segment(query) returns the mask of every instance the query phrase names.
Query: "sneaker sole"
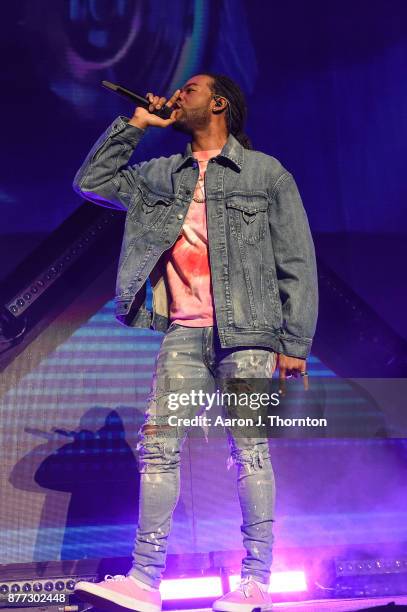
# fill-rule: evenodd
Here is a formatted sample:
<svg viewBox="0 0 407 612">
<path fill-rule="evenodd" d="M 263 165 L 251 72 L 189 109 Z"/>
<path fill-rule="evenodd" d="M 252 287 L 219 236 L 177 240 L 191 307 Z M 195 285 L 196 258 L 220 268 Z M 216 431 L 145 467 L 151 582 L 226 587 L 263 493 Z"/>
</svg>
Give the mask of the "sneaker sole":
<svg viewBox="0 0 407 612">
<path fill-rule="evenodd" d="M 110 592 L 106 589 L 95 584 L 88 584 L 82 588 L 78 582 L 73 593 L 78 596 L 81 600 L 92 605 L 97 608 L 109 612 L 123 612 L 123 610 L 129 610 L 135 612 L 161 612 L 161 605 L 159 606 L 145 602 L 116 593 Z"/>
</svg>

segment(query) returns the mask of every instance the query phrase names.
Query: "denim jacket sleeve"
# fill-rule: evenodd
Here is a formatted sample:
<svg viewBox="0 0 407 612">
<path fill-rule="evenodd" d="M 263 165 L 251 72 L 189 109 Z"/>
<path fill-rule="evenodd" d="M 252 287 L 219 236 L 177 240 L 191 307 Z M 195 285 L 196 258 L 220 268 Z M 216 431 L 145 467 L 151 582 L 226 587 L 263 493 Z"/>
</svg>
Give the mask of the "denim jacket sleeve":
<svg viewBox="0 0 407 612">
<path fill-rule="evenodd" d="M 74 178 L 73 187 L 76 192 L 83 197 L 97 204 L 111 208 L 127 209 L 138 178 L 138 171 L 143 163 L 133 166 L 128 166 L 128 161 L 137 145 L 143 136 L 145 131 L 136 127 L 127 124 L 128 119 L 124 117 L 118 117 L 101 136 L 94 145 Z"/>
<path fill-rule="evenodd" d="M 285 172 L 278 180 L 273 190 L 269 216 L 270 228 L 274 253 L 278 285 L 282 307 L 283 321 L 280 337 L 281 354 L 305 359 L 309 353 L 316 326 L 318 306 L 318 289 L 315 251 L 308 221 L 297 186 L 293 177 L 289 172 Z"/>
</svg>

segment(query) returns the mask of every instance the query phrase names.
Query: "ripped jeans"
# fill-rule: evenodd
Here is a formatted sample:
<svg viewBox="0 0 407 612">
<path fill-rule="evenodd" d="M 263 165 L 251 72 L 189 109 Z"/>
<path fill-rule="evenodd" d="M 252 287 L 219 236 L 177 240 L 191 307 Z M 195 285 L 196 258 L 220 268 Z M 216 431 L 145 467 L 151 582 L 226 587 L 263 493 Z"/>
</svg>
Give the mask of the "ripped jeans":
<svg viewBox="0 0 407 612">
<path fill-rule="evenodd" d="M 175 413 L 169 409 L 169 398 L 168 387 L 163 382 L 170 381 L 172 389 L 188 393 L 191 381 L 205 391 L 213 391 L 215 382 L 222 387 L 222 379 L 243 378 L 271 379 L 276 366 L 276 354 L 271 349 L 242 347 L 222 349 L 215 327 L 187 327 L 172 323 L 165 335 L 157 357 L 156 366 L 145 422 L 139 433 L 138 456 L 140 475 L 140 493 L 139 520 L 133 553 L 133 565 L 128 574 L 153 587 L 158 588 L 165 566 L 168 539 L 174 510 L 178 501 L 180 492 L 180 454 L 188 428 L 168 426 L 168 417 L 175 414 L 179 417 L 191 418 L 203 411 L 198 407 L 179 407 Z M 268 584 L 272 559 L 272 526 L 274 514 L 275 485 L 267 438 L 245 437 L 236 434 L 236 429 L 225 427 L 231 452 L 231 458 L 237 467 L 237 486 L 242 515 L 241 529 L 244 547 L 247 553 L 242 562 L 242 577 L 251 576 L 263 583 Z"/>
</svg>

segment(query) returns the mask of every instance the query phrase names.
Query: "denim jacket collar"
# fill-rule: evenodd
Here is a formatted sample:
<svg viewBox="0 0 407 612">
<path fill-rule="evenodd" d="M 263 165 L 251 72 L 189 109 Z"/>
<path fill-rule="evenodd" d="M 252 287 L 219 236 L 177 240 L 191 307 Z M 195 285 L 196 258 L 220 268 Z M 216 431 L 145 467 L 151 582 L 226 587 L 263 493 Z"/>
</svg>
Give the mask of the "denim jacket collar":
<svg viewBox="0 0 407 612">
<path fill-rule="evenodd" d="M 244 148 L 232 134 L 229 134 L 228 139 L 217 158 L 223 159 L 229 161 L 236 170 L 240 172 L 242 168 L 244 153 Z M 173 172 L 176 172 L 189 163 L 193 163 L 194 159 L 192 152 L 191 143 L 188 141 L 182 160 L 175 168 Z"/>
</svg>

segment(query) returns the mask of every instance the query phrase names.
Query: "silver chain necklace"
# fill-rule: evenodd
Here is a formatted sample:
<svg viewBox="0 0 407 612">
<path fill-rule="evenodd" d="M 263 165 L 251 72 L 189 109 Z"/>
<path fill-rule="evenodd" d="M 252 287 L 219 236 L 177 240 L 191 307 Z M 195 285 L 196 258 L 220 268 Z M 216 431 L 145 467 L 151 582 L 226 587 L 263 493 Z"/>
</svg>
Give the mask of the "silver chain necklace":
<svg viewBox="0 0 407 612">
<path fill-rule="evenodd" d="M 204 190 L 199 182 L 199 180 L 203 180 L 203 178 L 199 177 L 198 181 L 199 187 L 201 191 L 203 198 L 199 198 L 194 195 L 193 200 L 194 202 L 199 203 L 204 203 L 206 200 Z"/>
</svg>

